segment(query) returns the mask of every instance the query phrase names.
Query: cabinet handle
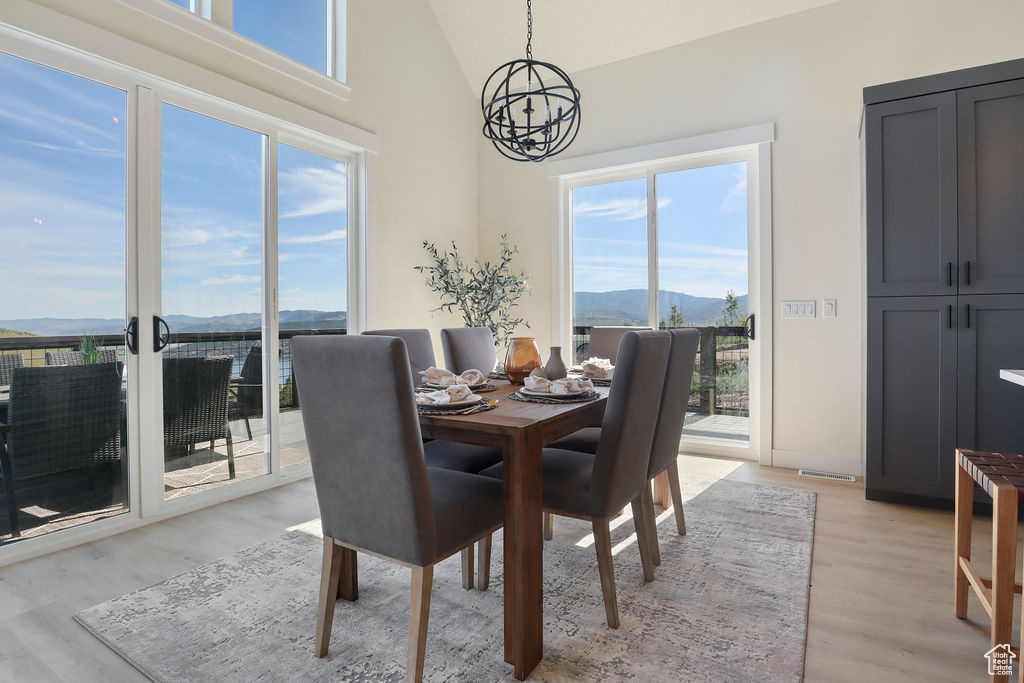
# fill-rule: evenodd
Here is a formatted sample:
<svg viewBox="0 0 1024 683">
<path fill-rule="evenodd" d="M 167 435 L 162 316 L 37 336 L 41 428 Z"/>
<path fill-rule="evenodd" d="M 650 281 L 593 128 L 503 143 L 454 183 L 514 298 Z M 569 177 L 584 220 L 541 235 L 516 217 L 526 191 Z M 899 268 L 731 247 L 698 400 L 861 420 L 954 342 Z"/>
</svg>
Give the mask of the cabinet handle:
<svg viewBox="0 0 1024 683">
<path fill-rule="evenodd" d="M 966 304 L 965 309 L 965 324 L 966 328 L 971 328 L 971 308 L 970 304 Z"/>
<path fill-rule="evenodd" d="M 952 262 L 947 262 L 947 286 L 953 286 L 952 267 L 953 266 Z"/>
<path fill-rule="evenodd" d="M 965 285 L 971 285 L 971 263 L 968 259 L 965 264 Z"/>
<path fill-rule="evenodd" d="M 953 329 L 953 306 L 951 303 L 948 307 L 948 325 L 949 329 Z"/>
</svg>

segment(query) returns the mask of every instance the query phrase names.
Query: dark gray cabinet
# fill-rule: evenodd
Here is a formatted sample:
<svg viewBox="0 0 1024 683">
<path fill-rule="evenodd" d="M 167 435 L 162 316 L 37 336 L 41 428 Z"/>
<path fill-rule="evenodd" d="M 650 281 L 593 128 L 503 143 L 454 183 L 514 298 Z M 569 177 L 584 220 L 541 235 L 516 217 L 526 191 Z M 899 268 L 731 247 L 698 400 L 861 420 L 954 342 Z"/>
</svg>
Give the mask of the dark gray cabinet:
<svg viewBox="0 0 1024 683">
<path fill-rule="evenodd" d="M 868 498 L 942 504 L 952 502 L 955 447 L 1024 453 L 1024 388 L 999 379 L 1000 368 L 1024 368 L 1024 60 L 865 88 L 865 187 L 867 323 L 866 489 Z"/>
<path fill-rule="evenodd" d="M 877 494 L 896 493 L 943 499 L 952 495 L 957 421 L 957 359 L 956 296 L 940 297 L 891 297 L 872 302 L 868 312 L 867 444 L 868 454 L 866 480 L 869 497 L 885 497 Z"/>
<path fill-rule="evenodd" d="M 1020 79 L 957 91 L 957 144 L 959 152 L 959 253 L 961 272 L 960 293 L 989 294 L 1024 292 L 1024 79 Z"/>
<path fill-rule="evenodd" d="M 867 278 L 869 296 L 943 295 L 957 292 L 954 271 L 957 261 L 957 170 L 956 93 L 941 93 L 873 105 L 866 110 L 866 178 L 869 201 L 867 207 Z"/>
</svg>

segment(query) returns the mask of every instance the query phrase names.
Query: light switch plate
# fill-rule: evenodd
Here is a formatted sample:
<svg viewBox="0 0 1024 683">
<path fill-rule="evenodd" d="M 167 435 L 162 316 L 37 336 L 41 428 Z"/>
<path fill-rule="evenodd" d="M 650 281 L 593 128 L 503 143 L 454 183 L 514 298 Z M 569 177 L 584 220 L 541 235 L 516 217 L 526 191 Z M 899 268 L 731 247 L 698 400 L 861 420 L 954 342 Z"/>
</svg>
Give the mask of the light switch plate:
<svg viewBox="0 0 1024 683">
<path fill-rule="evenodd" d="M 833 318 L 837 317 L 837 307 L 835 299 L 823 299 L 822 304 L 822 313 L 823 317 Z"/>
<path fill-rule="evenodd" d="M 784 300 L 782 303 L 782 318 L 816 318 L 816 300 Z"/>
</svg>

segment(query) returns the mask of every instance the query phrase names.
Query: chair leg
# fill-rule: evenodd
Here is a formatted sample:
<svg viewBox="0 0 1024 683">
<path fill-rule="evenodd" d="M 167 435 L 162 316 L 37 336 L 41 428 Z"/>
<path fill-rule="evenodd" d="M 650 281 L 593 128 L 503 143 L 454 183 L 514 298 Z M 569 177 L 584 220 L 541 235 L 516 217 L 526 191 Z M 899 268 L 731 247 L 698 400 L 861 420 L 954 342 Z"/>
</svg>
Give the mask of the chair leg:
<svg viewBox="0 0 1024 683">
<path fill-rule="evenodd" d="M 342 547 L 341 566 L 337 594 L 337 599 L 349 601 L 354 601 L 358 600 L 358 567 L 357 550 Z"/>
<path fill-rule="evenodd" d="M 677 463 L 673 462 L 667 467 L 667 471 L 669 480 L 669 485 L 676 522 L 679 535 L 686 535 L 686 529 L 683 505 L 681 497 L 680 481 Z"/>
<path fill-rule="evenodd" d="M 252 440 L 252 434 L 251 427 L 248 414 L 244 415 L 244 421 L 248 440 Z"/>
<path fill-rule="evenodd" d="M 963 619 L 967 617 L 968 609 L 968 596 L 970 587 L 967 577 L 960 564 L 960 557 L 970 560 L 971 554 L 971 543 L 974 493 L 974 480 L 957 462 L 955 480 L 955 590 L 954 610 L 956 617 Z"/>
<path fill-rule="evenodd" d="M 407 662 L 407 668 L 406 679 L 407 683 L 419 683 L 422 679 L 429 614 L 433 569 L 433 565 L 423 567 L 412 567 L 410 623 Z"/>
<path fill-rule="evenodd" d="M 15 490 L 12 465 L 10 457 L 5 447 L 0 443 L 0 471 L 3 475 L 4 479 L 9 522 L 12 537 L 20 537 L 20 523 L 17 505 L 15 499 Z"/>
<path fill-rule="evenodd" d="M 543 512 L 543 535 L 545 540 L 553 540 L 553 513 Z"/>
<path fill-rule="evenodd" d="M 642 519 L 647 528 L 651 561 L 654 566 L 660 566 L 661 560 L 654 500 L 651 494 L 650 485 L 648 481 L 641 492 L 641 509 Z"/>
<path fill-rule="evenodd" d="M 226 444 L 228 459 L 229 478 L 234 479 L 236 475 L 233 451 L 233 439 L 229 428 L 228 427 L 226 437 Z"/>
<path fill-rule="evenodd" d="M 652 542 L 649 536 L 649 524 L 643 512 L 642 492 L 631 501 L 631 506 L 638 545 L 645 581 L 650 582 L 654 580 L 654 573 L 650 547 Z M 646 482 L 644 488 L 647 489 Z"/>
<path fill-rule="evenodd" d="M 490 571 L 490 563 L 492 544 L 492 535 L 488 534 L 485 538 L 481 539 L 478 543 L 478 589 L 485 592 L 489 587 Z"/>
<path fill-rule="evenodd" d="M 1012 486 L 995 488 L 993 497 L 992 598 L 992 618 L 990 643 L 992 647 L 1011 642 L 1014 595 L 1017 525 L 1018 497 L 1017 490 Z"/>
<path fill-rule="evenodd" d="M 672 503 L 669 487 L 668 473 L 664 470 L 654 478 L 654 491 L 653 495 L 654 503 L 661 506 L 663 509 L 667 509 Z"/>
<path fill-rule="evenodd" d="M 617 629 L 619 625 L 619 620 L 616 597 L 615 582 L 611 549 L 610 526 L 608 518 L 592 520 L 592 525 L 595 538 L 595 545 L 608 626 Z"/>
<path fill-rule="evenodd" d="M 469 590 L 474 587 L 474 552 L 473 543 L 463 548 L 461 552 L 462 568 L 462 577 L 464 589 Z"/>
<path fill-rule="evenodd" d="M 315 642 L 315 653 L 318 658 L 327 656 L 332 626 L 341 565 L 342 548 L 335 543 L 333 538 L 324 536 L 324 543 L 321 580 Z"/>
</svg>

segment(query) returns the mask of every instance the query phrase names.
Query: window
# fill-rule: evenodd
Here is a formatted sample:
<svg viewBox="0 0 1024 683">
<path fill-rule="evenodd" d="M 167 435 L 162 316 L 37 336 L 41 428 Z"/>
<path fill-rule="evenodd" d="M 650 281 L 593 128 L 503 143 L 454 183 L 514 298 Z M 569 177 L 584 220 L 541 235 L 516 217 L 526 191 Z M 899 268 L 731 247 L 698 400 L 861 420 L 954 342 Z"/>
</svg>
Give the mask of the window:
<svg viewBox="0 0 1024 683">
<path fill-rule="evenodd" d="M 122 336 L 126 307 L 126 91 L 0 53 L 0 204 L 0 386 L 0 480 L 0 544 L 123 514 L 129 510 L 127 430 L 130 417 L 123 396 L 128 389 Z"/>
<path fill-rule="evenodd" d="M 236 32 L 322 73 L 327 73 L 329 55 L 328 32 L 328 0 L 303 0 L 299 2 L 281 2 L 277 0 L 233 0 L 233 27 Z"/>
</svg>

